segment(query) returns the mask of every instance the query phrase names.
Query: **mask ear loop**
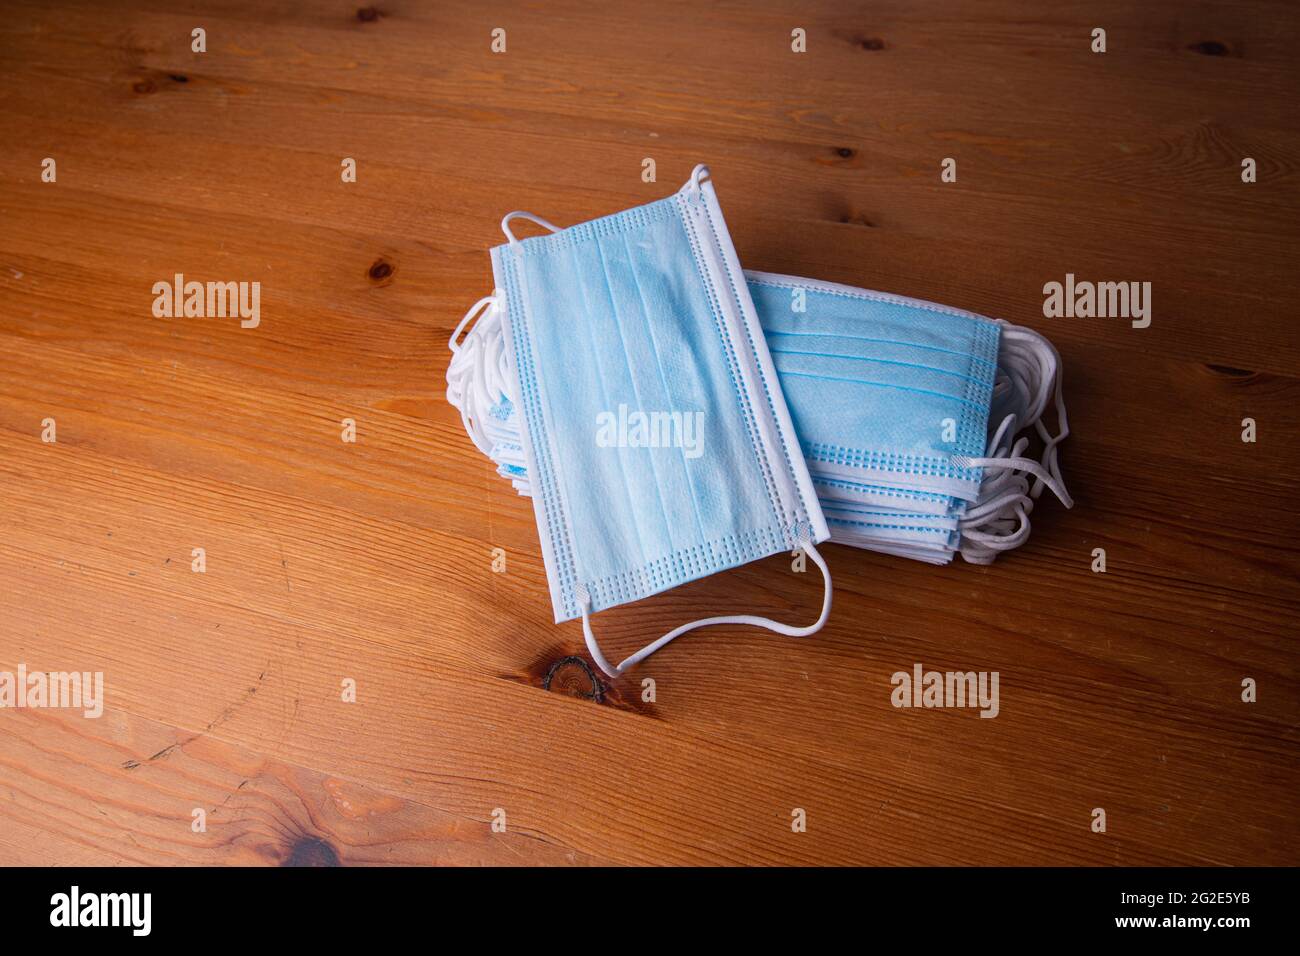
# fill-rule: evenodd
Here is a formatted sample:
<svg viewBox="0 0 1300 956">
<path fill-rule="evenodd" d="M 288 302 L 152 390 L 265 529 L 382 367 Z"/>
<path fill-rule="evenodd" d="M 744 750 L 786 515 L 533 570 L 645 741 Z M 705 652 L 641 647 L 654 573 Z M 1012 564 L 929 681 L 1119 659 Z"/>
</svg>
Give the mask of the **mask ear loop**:
<svg viewBox="0 0 1300 956">
<path fill-rule="evenodd" d="M 519 218 L 525 219 L 543 227 L 553 233 L 561 231 L 561 227 L 556 226 L 545 219 L 541 217 L 526 211 L 516 210 L 505 215 L 501 222 L 501 228 L 511 246 L 517 248 L 520 244 L 520 240 L 516 238 L 510 227 L 509 223 L 514 219 Z"/>
<path fill-rule="evenodd" d="M 1041 461 L 1020 456 L 1024 446 L 1020 445 L 1009 455 L 996 454 L 991 448 L 989 455 L 982 457 L 954 456 L 953 463 L 961 467 L 978 467 L 994 470 L 1026 471 L 1036 479 L 1028 495 L 1038 499 L 1044 486 L 1049 487 L 1067 508 L 1073 507 L 1073 500 L 1065 487 L 1059 464 L 1059 444 L 1069 433 L 1063 395 L 1059 354 L 1049 341 L 1031 330 L 1003 322 L 1002 334 L 1006 353 L 1003 358 L 1008 377 L 1017 391 L 1027 399 L 1021 420 L 1032 423 L 1044 444 Z M 1040 419 L 1050 397 L 1054 400 L 1060 431 L 1054 437 Z M 1005 419 L 997 435 L 1000 440 L 1007 423 Z"/>
<path fill-rule="evenodd" d="M 495 290 L 493 294 L 484 297 L 477 301 L 466 313 L 456 327 L 449 341 L 449 348 L 454 353 L 459 351 L 461 345 L 457 341 L 462 332 L 473 317 L 487 306 L 495 306 L 499 300 L 499 291 Z"/>
<path fill-rule="evenodd" d="M 549 221 L 533 213 L 521 210 L 515 210 L 505 215 L 501 222 L 501 228 L 509 243 L 513 247 L 518 247 L 521 242 L 514 234 L 510 226 L 511 221 L 515 219 L 524 219 L 532 222 L 546 229 L 553 234 L 563 230 Z M 710 177 L 710 171 L 708 166 L 704 164 L 696 164 L 690 176 L 679 192 L 688 192 L 693 196 L 698 196 L 701 190 L 703 179 Z"/>
<path fill-rule="evenodd" d="M 965 561 L 988 565 L 1003 551 L 1014 549 L 1026 541 L 1030 532 L 1029 515 L 1044 486 L 1050 488 L 1068 508 L 1074 504 L 1065 488 L 1059 465 L 1058 445 L 1069 433 L 1063 398 L 1059 355 L 1049 341 L 1031 330 L 1001 322 L 1003 339 L 994 401 L 1009 411 L 990 441 L 984 458 L 954 458 L 955 463 L 996 472 L 982 481 L 979 496 L 959 522 L 962 540 L 959 549 Z M 1033 425 L 1045 445 L 1039 462 L 1024 456 L 1030 440 L 1026 437 L 1014 438 L 1022 422 Z M 1054 400 L 1061 432 L 1053 437 L 1041 420 L 1049 400 Z M 1034 476 L 1032 488 L 1026 475 Z"/>
<path fill-rule="evenodd" d="M 709 167 L 705 164 L 697 164 L 693 169 L 686 183 L 679 189 L 679 193 L 686 193 L 692 198 L 698 197 L 701 191 L 702 183 L 705 178 L 711 178 Z"/>
<path fill-rule="evenodd" d="M 494 402 L 489 386 L 495 386 L 501 394 L 506 395 L 504 376 L 492 381 L 492 370 L 504 367 L 493 361 L 493 357 L 504 348 L 497 309 L 501 300 L 500 290 L 495 290 L 493 294 L 482 298 L 469 309 L 455 329 L 448 343 L 453 355 L 446 374 L 448 402 L 460 411 L 466 432 L 479 450 L 490 457 L 491 444 L 482 425 Z M 473 324 L 461 342 L 457 340 L 473 319 Z"/>
<path fill-rule="evenodd" d="M 1068 509 L 1073 507 L 1073 500 L 1061 481 L 1059 474 L 1055 475 L 1041 463 L 1031 458 L 1014 456 L 998 457 L 982 457 L 954 456 L 951 460 L 957 467 L 968 468 L 978 467 L 987 470 L 1006 470 L 1027 472 L 1036 478 L 1035 486 L 1029 490 L 1032 497 L 1037 497 L 1036 492 L 1041 493 L 1041 487 L 1046 484 Z"/>
<path fill-rule="evenodd" d="M 1003 332 L 1004 337 L 1029 366 L 1028 377 L 1033 387 L 1033 402 L 1025 420 L 1031 422 L 1044 444 L 1041 460 L 1043 466 L 1060 486 L 1060 490 L 1041 478 L 1035 482 L 1029 494 L 1035 499 L 1039 497 L 1045 484 L 1070 508 L 1073 500 L 1060 494 L 1065 487 L 1059 464 L 1059 443 L 1069 436 L 1069 425 L 1063 397 L 1063 372 L 1059 354 L 1049 340 L 1030 329 L 1007 324 Z M 1053 437 L 1041 419 L 1049 399 L 1053 402 L 1058 422 L 1059 432 Z"/>
<path fill-rule="evenodd" d="M 446 373 L 448 401 L 461 412 L 463 426 L 476 447 L 487 457 L 492 458 L 492 442 L 483 425 L 501 396 L 513 402 L 503 334 L 498 310 L 503 297 L 499 289 L 472 305 L 454 331 L 448 344 L 453 354 Z M 543 218 L 529 212 L 516 210 L 503 216 L 501 227 L 511 246 L 519 254 L 521 243 L 510 228 L 511 220 L 518 218 L 529 220 L 553 233 L 562 230 Z M 474 323 L 461 342 L 457 340 L 473 319 Z"/>
<path fill-rule="evenodd" d="M 615 678 L 685 633 L 708 626 L 728 624 L 757 626 L 790 637 L 804 637 L 817 633 L 824 625 L 830 613 L 832 602 L 832 583 L 828 568 L 806 530 L 801 530 L 801 548 L 810 556 L 821 571 L 824 582 L 824 597 L 820 617 L 810 626 L 799 628 L 756 615 L 732 615 L 711 617 L 687 623 L 667 633 L 627 658 L 616 667 L 611 665 L 601 651 L 590 624 L 590 598 L 585 585 L 578 585 L 578 596 L 580 604 L 586 645 L 594 661 L 607 676 Z"/>
<path fill-rule="evenodd" d="M 1006 514 L 980 526 L 991 531 L 973 531 L 963 530 L 960 551 L 964 560 L 970 563 L 987 565 L 992 563 L 1001 552 L 1017 548 L 1028 539 L 1031 529 L 1028 513 L 1034 500 L 1025 496 L 1012 507 L 1013 515 Z"/>
</svg>

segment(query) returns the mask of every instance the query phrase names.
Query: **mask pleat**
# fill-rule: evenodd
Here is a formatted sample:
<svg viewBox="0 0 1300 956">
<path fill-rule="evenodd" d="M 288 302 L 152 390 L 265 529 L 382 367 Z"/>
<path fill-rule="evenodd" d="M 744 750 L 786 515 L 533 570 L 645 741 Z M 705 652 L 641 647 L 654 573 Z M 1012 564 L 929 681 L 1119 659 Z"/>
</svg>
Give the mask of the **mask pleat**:
<svg viewBox="0 0 1300 956">
<path fill-rule="evenodd" d="M 661 339 L 670 350 L 681 348 L 681 330 L 664 323 L 652 323 L 649 318 L 652 308 L 676 307 L 678 301 L 655 282 L 656 269 L 639 277 L 631 242 L 642 248 L 649 241 L 637 231 L 602 241 L 611 286 L 617 287 L 628 306 L 622 325 L 629 369 L 635 381 L 640 410 L 679 411 L 680 441 L 665 441 L 661 428 L 658 445 L 649 451 L 669 551 L 690 546 L 690 542 L 710 539 L 701 517 L 697 491 L 692 482 L 687 465 L 688 457 L 702 450 L 702 408 L 671 389 L 669 382 L 678 379 L 666 372 Z"/>
</svg>

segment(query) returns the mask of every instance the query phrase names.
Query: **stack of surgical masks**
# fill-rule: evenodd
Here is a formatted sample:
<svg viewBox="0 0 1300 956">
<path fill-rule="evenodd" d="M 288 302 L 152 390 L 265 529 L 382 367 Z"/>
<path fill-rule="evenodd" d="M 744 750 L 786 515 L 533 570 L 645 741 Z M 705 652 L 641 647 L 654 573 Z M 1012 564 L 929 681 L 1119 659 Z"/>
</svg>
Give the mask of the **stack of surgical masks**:
<svg viewBox="0 0 1300 956">
<path fill-rule="evenodd" d="M 816 280 L 750 271 L 744 273 L 833 542 L 939 564 L 947 563 L 958 550 L 968 562 L 990 563 L 1000 552 L 1021 546 L 1030 534 L 1030 512 L 1043 487 L 1050 487 L 1068 507 L 1072 503 L 1060 474 L 1056 447 L 1068 433 L 1058 353 L 1034 331 L 941 305 Z M 475 304 L 451 340 L 455 357 L 448 372 L 448 399 L 461 410 L 467 432 L 521 495 L 532 495 L 496 301 L 492 296 Z M 611 425 L 647 443 L 660 439 L 664 425 L 626 407 Z M 1028 428 L 1035 428 L 1044 444 L 1040 461 L 1026 458 Z M 1053 436 L 1041 419 L 1052 402 L 1060 430 Z M 680 430 L 689 455 L 691 422 L 667 422 Z M 463 342 L 456 342 L 464 326 L 482 311 L 482 316 Z"/>
<path fill-rule="evenodd" d="M 1070 505 L 1057 462 L 1057 446 L 1067 433 L 1057 353 L 1034 332 L 944 306 L 809 279 L 742 271 L 706 167 L 699 166 L 677 195 L 562 230 L 531 213 L 511 212 L 501 222 L 507 242 L 490 250 L 496 291 L 473 305 L 452 335 L 447 394 L 476 445 L 533 505 L 556 623 L 581 617 L 588 650 L 602 671 L 614 677 L 685 633 L 714 624 L 751 625 L 796 638 L 816 633 L 830 616 L 831 574 L 816 546 L 826 540 L 936 563 L 947 563 L 955 552 L 982 564 L 1027 539 L 1032 506 L 1045 486 Z M 679 625 L 614 666 L 603 654 L 591 627 L 591 615 L 772 554 L 805 552 L 823 574 L 822 612 L 812 624 L 799 627 L 752 614 L 709 617 Z M 523 217 L 552 233 L 520 240 L 510 226 Z M 1043 438 L 1041 459 L 1026 458 L 1030 426 Z M 1060 429 L 1054 437 L 1041 419 L 1053 400 Z"/>
</svg>

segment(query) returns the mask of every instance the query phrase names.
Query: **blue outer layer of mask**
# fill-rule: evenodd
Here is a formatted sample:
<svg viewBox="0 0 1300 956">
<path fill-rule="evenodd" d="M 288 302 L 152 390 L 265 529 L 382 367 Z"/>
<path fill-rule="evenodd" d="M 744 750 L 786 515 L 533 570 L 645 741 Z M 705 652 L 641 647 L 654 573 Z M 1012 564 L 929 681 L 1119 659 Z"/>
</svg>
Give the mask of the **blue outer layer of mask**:
<svg viewBox="0 0 1300 956">
<path fill-rule="evenodd" d="M 999 324 L 973 313 L 841 285 L 786 276 L 748 272 L 749 285 L 810 467 L 821 477 L 894 485 L 971 500 L 977 497 L 982 470 L 953 464 L 954 456 L 979 457 L 984 453 L 999 344 Z"/>
<path fill-rule="evenodd" d="M 494 275 L 502 302 L 507 354 L 517 379 L 516 412 L 523 415 L 522 445 L 557 623 L 579 616 L 585 599 L 596 612 L 829 535 L 773 365 L 711 183 L 694 180 L 681 192 L 666 199 L 540 237 L 512 241 L 491 250 Z M 608 429 L 622 409 L 664 413 L 664 426 L 653 433 Z"/>
</svg>

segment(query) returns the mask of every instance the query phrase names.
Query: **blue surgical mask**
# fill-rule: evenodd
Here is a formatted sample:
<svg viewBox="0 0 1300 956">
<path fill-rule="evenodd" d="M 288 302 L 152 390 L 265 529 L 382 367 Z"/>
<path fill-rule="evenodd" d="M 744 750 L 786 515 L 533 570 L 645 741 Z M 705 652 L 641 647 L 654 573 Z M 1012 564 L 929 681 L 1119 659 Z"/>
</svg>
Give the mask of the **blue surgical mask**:
<svg viewBox="0 0 1300 956">
<path fill-rule="evenodd" d="M 837 284 L 749 271 L 747 277 L 834 540 L 943 563 L 959 550 L 969 560 L 982 562 L 1026 540 L 1033 500 L 1045 485 L 1070 505 L 1056 462 L 1055 446 L 1067 434 L 1056 351 L 1037 333 L 948 306 Z M 1009 436 L 1033 423 L 1046 443 L 1041 464 L 1022 457 L 1028 440 L 1011 441 Z M 1039 419 L 1054 392 L 1062 433 L 1051 437 Z M 990 440 L 990 414 L 1002 422 Z"/>
<path fill-rule="evenodd" d="M 751 271 L 750 287 L 792 408 L 805 456 L 819 475 L 878 485 L 893 485 L 973 500 L 977 497 L 982 471 L 959 463 L 961 458 L 981 456 L 987 440 L 988 415 L 997 364 L 999 326 L 974 314 L 830 283 Z"/>
<path fill-rule="evenodd" d="M 510 213 L 501 224 L 509 242 L 490 250 L 497 292 L 470 311 L 486 310 L 481 322 L 501 324 L 501 355 L 459 345 L 448 377 L 476 443 L 510 455 L 511 434 L 494 434 L 493 408 L 516 422 L 522 463 L 530 490 L 557 624 L 581 616 L 589 650 L 600 668 L 613 677 L 684 632 L 715 623 L 753 624 L 795 636 L 815 633 L 827 619 L 831 598 L 830 576 L 815 546 L 828 532 L 752 301 L 706 169 L 698 166 L 685 188 L 669 198 L 562 230 L 528 213 Z M 748 614 L 708 618 L 674 629 L 615 667 L 605 659 L 591 630 L 590 615 L 774 553 L 805 549 L 825 575 L 822 616 L 802 629 Z M 531 219 L 554 234 L 519 240 L 509 226 L 517 218 Z M 488 414 L 469 414 L 465 393 L 478 389 L 487 399 Z"/>
</svg>

